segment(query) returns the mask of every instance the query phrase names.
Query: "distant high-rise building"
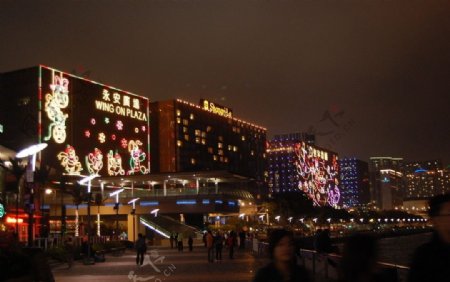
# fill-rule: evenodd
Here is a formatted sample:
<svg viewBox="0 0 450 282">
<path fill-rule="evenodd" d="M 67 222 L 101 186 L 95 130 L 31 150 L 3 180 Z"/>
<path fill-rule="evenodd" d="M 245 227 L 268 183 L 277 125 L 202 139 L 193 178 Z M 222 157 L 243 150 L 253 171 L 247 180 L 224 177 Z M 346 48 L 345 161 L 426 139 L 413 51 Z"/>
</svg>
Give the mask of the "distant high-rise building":
<svg viewBox="0 0 450 282">
<path fill-rule="evenodd" d="M 339 176 L 339 170 L 338 157 L 336 153 L 315 146 L 309 145 L 303 140 L 287 138 L 282 139 L 277 138 L 270 141 L 267 151 L 268 169 L 268 184 L 270 193 L 278 193 L 300 191 L 304 192 L 313 202 L 317 206 L 329 205 L 334 206 L 340 205 Z"/>
<path fill-rule="evenodd" d="M 296 133 L 279 134 L 273 136 L 275 137 L 272 140 L 272 142 L 304 142 L 308 145 L 315 145 L 315 135 L 313 134 L 308 133 L 304 132 L 298 132 Z"/>
<path fill-rule="evenodd" d="M 371 200 L 378 208 L 387 210 L 392 209 L 397 206 L 401 206 L 403 202 L 404 185 L 403 174 L 403 158 L 381 157 L 371 157 L 369 165 L 369 175 L 371 195 Z"/>
<path fill-rule="evenodd" d="M 405 199 L 410 200 L 427 199 L 436 195 L 450 192 L 449 173 L 449 169 L 444 169 L 440 160 L 428 160 L 430 161 L 410 162 L 405 165 L 406 186 L 405 195 Z"/>
<path fill-rule="evenodd" d="M 344 158 L 339 160 L 340 170 L 340 187 L 342 202 L 343 207 L 351 207 L 360 206 L 366 204 L 370 202 L 369 177 L 368 163 L 358 159 L 354 158 Z"/>
</svg>

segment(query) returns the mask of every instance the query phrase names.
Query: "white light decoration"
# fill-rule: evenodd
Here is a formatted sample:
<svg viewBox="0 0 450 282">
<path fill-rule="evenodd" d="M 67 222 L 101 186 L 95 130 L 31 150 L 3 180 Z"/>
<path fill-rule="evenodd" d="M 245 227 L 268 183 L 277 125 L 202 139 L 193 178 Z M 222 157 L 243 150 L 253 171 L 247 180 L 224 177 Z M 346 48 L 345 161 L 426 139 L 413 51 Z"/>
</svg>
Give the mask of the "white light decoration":
<svg viewBox="0 0 450 282">
<path fill-rule="evenodd" d="M 49 140 L 53 137 L 53 139 L 56 143 L 61 144 L 65 142 L 67 136 L 66 129 L 66 119 L 68 118 L 68 114 L 61 111 L 69 106 L 69 92 L 68 88 L 69 82 L 67 78 L 64 78 L 61 72 L 59 76 L 55 75 L 55 71 L 52 71 L 52 84 L 50 84 L 51 93 L 45 94 L 45 99 L 44 110 L 47 114 L 48 119 L 51 121 L 48 127 L 48 134 L 44 138 L 45 142 Z"/>
<path fill-rule="evenodd" d="M 68 175 L 80 175 L 80 173 L 83 169 L 75 150 L 73 146 L 67 145 L 66 150 L 59 153 L 58 153 L 57 157 L 60 162 L 61 166 L 63 166 L 65 170 Z"/>
<path fill-rule="evenodd" d="M 100 217 L 100 213 L 97 213 L 97 236 L 101 236 L 101 230 Z"/>
<path fill-rule="evenodd" d="M 125 170 L 122 167 L 122 158 L 119 153 L 114 154 L 112 150 L 111 149 L 108 153 L 107 158 L 107 166 L 108 174 L 111 176 L 123 175 L 125 174 Z"/>
<path fill-rule="evenodd" d="M 130 154 L 130 159 L 129 163 L 131 168 L 128 172 L 129 176 L 139 172 L 143 174 L 147 174 L 149 172 L 147 168 L 142 164 L 145 161 L 146 157 L 146 153 L 141 150 L 140 147 L 144 144 L 139 140 L 130 140 L 128 143 L 128 150 Z"/>
<path fill-rule="evenodd" d="M 123 189 L 120 189 L 114 192 L 110 193 L 110 197 L 116 196 L 116 203 L 119 203 L 119 194 L 125 190 L 126 189 L 121 188 Z"/>
<path fill-rule="evenodd" d="M 37 153 L 43 150 L 44 149 L 49 145 L 45 143 L 39 143 L 41 144 L 32 145 L 20 151 L 16 154 L 16 158 L 23 158 L 27 157 L 32 156 L 31 163 L 32 167 L 32 171 L 35 171 L 36 157 Z"/>
<path fill-rule="evenodd" d="M 278 222 L 280 220 L 280 216 L 276 216 L 275 218 Z"/>
<path fill-rule="evenodd" d="M 87 167 L 89 173 L 92 174 L 98 174 L 99 172 L 103 167 L 103 156 L 102 151 L 95 147 L 94 152 L 89 153 L 85 158 L 86 167 Z"/>
<path fill-rule="evenodd" d="M 242 213 L 239 215 L 239 218 L 242 218 L 240 219 L 244 218 L 245 214 L 246 213 Z"/>
<path fill-rule="evenodd" d="M 79 216 L 78 209 L 76 209 L 75 212 L 75 237 L 78 237 L 79 235 Z"/>
<path fill-rule="evenodd" d="M 288 220 L 291 224 L 291 221 L 292 223 L 293 217 L 289 217 Z"/>
<path fill-rule="evenodd" d="M 156 218 L 160 209 L 154 209 L 149 213 L 154 214 L 154 215 Z"/>
</svg>

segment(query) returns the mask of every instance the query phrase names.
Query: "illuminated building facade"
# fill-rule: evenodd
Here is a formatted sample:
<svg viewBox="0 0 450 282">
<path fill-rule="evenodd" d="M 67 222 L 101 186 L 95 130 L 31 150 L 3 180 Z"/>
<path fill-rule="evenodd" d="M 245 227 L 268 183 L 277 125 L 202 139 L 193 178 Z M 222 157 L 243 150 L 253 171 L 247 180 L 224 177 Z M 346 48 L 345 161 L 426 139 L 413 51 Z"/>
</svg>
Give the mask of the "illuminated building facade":
<svg viewBox="0 0 450 282">
<path fill-rule="evenodd" d="M 304 192 L 313 202 L 316 206 L 322 206 L 326 205 L 335 206 L 341 205 L 339 183 L 339 170 L 338 157 L 336 153 L 315 146 L 309 145 L 304 141 L 289 138 L 287 139 L 274 139 L 269 142 L 269 146 L 267 150 L 268 166 L 268 185 L 270 193 L 278 193 L 298 191 Z"/>
<path fill-rule="evenodd" d="M 151 103 L 152 132 L 151 136 L 152 144 L 152 166 L 153 170 L 161 173 L 178 172 L 222 170 L 254 179 L 259 183 L 263 182 L 265 167 L 266 129 L 262 127 L 234 118 L 231 110 L 227 108 L 202 99 L 199 105 L 176 99 L 178 100 L 173 100 Z"/>
<path fill-rule="evenodd" d="M 341 181 L 340 183 L 342 203 L 342 207 L 355 207 L 368 204 L 370 201 L 369 178 L 368 163 L 358 159 L 354 158 L 342 158 L 339 160 L 340 170 L 340 177 Z"/>
<path fill-rule="evenodd" d="M 450 192 L 450 186 L 449 179 L 450 173 L 448 169 L 444 169 L 441 160 L 428 160 L 430 161 L 410 162 L 405 165 L 406 186 L 405 195 L 406 200 L 428 199 L 436 195 L 448 193 Z"/>
<path fill-rule="evenodd" d="M 403 158 L 383 157 L 371 157 L 369 165 L 369 175 L 371 195 L 371 200 L 379 209 L 389 210 L 402 205 L 403 201 L 404 191 L 403 164 Z"/>
</svg>

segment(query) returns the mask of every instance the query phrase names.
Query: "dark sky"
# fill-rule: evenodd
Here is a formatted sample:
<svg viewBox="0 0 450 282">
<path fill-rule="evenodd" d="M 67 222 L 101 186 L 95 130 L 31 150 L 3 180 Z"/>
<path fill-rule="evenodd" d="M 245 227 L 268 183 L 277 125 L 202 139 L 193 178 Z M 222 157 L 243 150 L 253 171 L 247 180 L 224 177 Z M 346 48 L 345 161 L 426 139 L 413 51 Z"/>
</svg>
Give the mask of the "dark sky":
<svg viewBox="0 0 450 282">
<path fill-rule="evenodd" d="M 32 66 L 41 63 L 66 71 L 81 73 L 89 70 L 92 79 L 159 100 L 177 97 L 197 103 L 200 98 L 209 98 L 232 108 L 235 116 L 268 127 L 269 136 L 279 133 L 313 130 L 318 136 L 318 144 L 336 151 L 342 156 L 355 156 L 367 161 L 370 156 L 388 156 L 403 157 L 407 160 L 423 160 L 441 158 L 450 163 L 450 1 L 438 0 L 361 0 L 357 1 L 341 0 L 158 0 L 34 1 L 0 0 L 0 72 Z"/>
</svg>

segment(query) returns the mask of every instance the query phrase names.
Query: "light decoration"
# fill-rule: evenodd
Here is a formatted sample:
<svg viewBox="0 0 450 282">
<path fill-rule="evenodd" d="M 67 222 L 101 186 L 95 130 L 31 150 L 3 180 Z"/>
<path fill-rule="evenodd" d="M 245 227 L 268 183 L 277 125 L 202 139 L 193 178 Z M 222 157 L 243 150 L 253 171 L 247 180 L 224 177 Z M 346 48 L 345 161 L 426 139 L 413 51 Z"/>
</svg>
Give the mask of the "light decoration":
<svg viewBox="0 0 450 282">
<path fill-rule="evenodd" d="M 146 130 L 146 126 L 142 126 L 141 129 L 144 133 Z"/>
<path fill-rule="evenodd" d="M 122 138 L 120 142 L 121 142 L 121 147 L 125 149 L 126 148 L 128 147 L 128 140 L 124 138 Z"/>
<path fill-rule="evenodd" d="M 107 117 L 106 116 L 104 120 L 105 124 L 109 124 L 110 123 L 110 119 Z"/>
<path fill-rule="evenodd" d="M 111 140 L 115 141 L 117 137 L 115 136 L 117 135 L 113 134 L 111 136 Z"/>
<path fill-rule="evenodd" d="M 75 236 L 78 237 L 79 235 L 79 213 L 77 208 L 75 211 Z"/>
<path fill-rule="evenodd" d="M 101 224 L 100 217 L 100 213 L 97 213 L 97 236 L 101 236 Z"/>
<path fill-rule="evenodd" d="M 338 187 L 339 183 L 338 176 L 338 164 L 337 159 L 334 155 L 331 162 L 327 161 L 328 156 L 325 155 L 326 159 L 318 158 L 318 151 L 311 146 L 305 144 L 305 142 L 301 142 L 294 145 L 294 152 L 295 158 L 293 162 L 297 172 L 298 184 L 298 189 L 299 189 L 306 193 L 316 206 L 323 206 L 327 203 L 331 206 L 336 207 L 340 199 L 340 191 Z"/>
<path fill-rule="evenodd" d="M 134 133 L 139 133 L 139 128 L 137 126 L 134 131 L 136 132 Z"/>
<path fill-rule="evenodd" d="M 91 121 L 90 121 L 93 126 L 94 124 L 95 126 L 96 122 L 95 118 L 91 118 Z"/>
<path fill-rule="evenodd" d="M 51 93 L 47 93 L 45 96 L 45 102 L 44 109 L 47 114 L 48 118 L 51 122 L 48 127 L 48 134 L 44 138 L 45 142 L 49 140 L 53 137 L 53 139 L 56 143 L 61 144 L 65 142 L 67 136 L 66 129 L 66 119 L 68 118 L 68 114 L 61 111 L 69 106 L 69 95 L 68 86 L 69 82 L 67 78 L 64 78 L 62 73 L 58 77 L 53 70 L 52 72 L 52 84 L 50 84 Z"/>
<path fill-rule="evenodd" d="M 85 130 L 84 135 L 86 136 L 84 137 L 90 138 L 91 134 L 89 130 Z"/>
<path fill-rule="evenodd" d="M 85 158 L 86 167 L 87 167 L 89 173 L 92 174 L 96 174 L 96 176 L 103 167 L 103 156 L 102 151 L 95 147 L 94 152 L 90 152 Z"/>
<path fill-rule="evenodd" d="M 6 214 L 3 204 L 0 203 L 0 218 L 1 218 Z"/>
<path fill-rule="evenodd" d="M 107 158 L 108 159 L 107 161 L 108 167 L 107 165 L 108 174 L 111 176 L 123 175 L 125 174 L 125 170 L 122 167 L 122 159 L 120 155 L 121 154 L 116 153 L 115 155 L 111 149 L 108 153 Z"/>
<path fill-rule="evenodd" d="M 142 174 L 146 174 L 149 172 L 147 168 L 143 165 L 141 163 L 145 161 L 146 157 L 146 153 L 142 151 L 142 150 L 138 147 L 143 145 L 143 143 L 139 140 L 130 140 L 128 144 L 128 150 L 130 154 L 130 159 L 129 163 L 131 168 L 128 172 L 129 175 L 132 175 L 138 172 L 141 172 Z"/>
<path fill-rule="evenodd" d="M 104 143 L 106 142 L 106 138 L 105 133 L 101 132 L 98 134 L 98 139 L 100 143 Z"/>
<path fill-rule="evenodd" d="M 124 125 L 122 121 L 120 120 L 119 119 L 116 123 L 116 128 L 121 131 L 122 130 L 123 130 Z"/>
<path fill-rule="evenodd" d="M 74 147 L 67 145 L 66 149 L 58 154 L 57 157 L 58 159 L 68 175 L 80 175 L 80 172 L 83 170 L 81 162 L 80 163 L 79 158 L 76 154 Z"/>
<path fill-rule="evenodd" d="M 21 218 L 15 219 L 17 218 L 11 217 L 7 217 L 6 220 L 7 223 L 15 223 L 17 222 L 21 224 L 22 222 L 23 224 L 23 219 Z"/>
<path fill-rule="evenodd" d="M 275 218 L 278 222 L 280 220 L 280 216 L 276 216 Z"/>
</svg>

